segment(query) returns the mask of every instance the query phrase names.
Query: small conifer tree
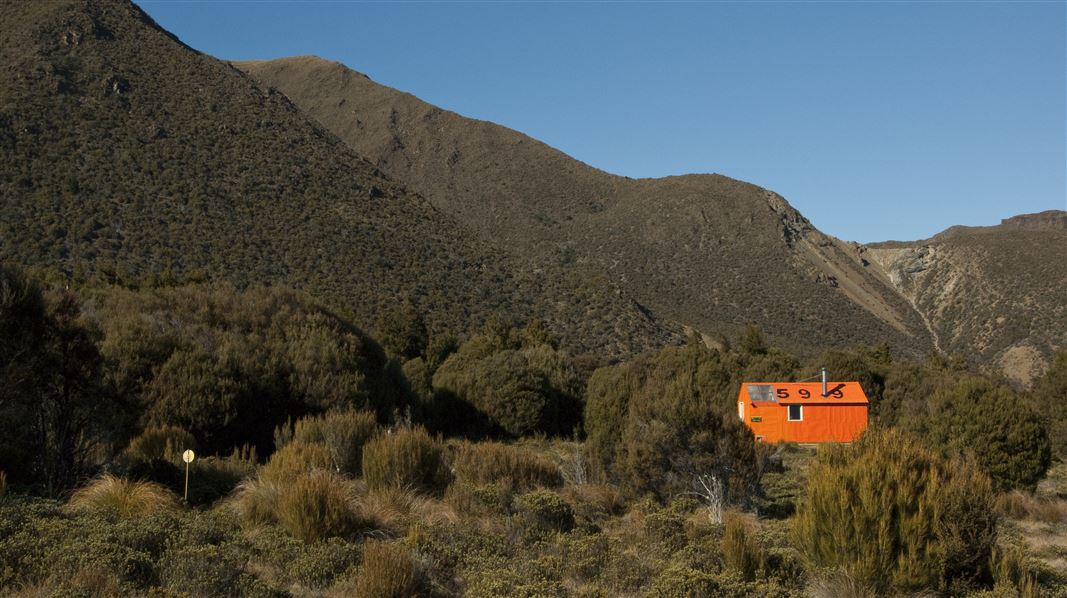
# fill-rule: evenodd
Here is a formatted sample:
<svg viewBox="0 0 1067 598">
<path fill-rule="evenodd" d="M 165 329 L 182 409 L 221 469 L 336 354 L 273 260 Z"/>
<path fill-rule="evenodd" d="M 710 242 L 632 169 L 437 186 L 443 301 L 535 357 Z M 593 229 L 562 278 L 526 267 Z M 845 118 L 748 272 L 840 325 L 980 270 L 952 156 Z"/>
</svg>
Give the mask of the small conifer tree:
<svg viewBox="0 0 1067 598">
<path fill-rule="evenodd" d="M 807 494 L 799 506 L 793 530 L 798 548 L 816 566 L 844 569 L 852 577 L 881 591 L 946 590 L 989 580 L 988 564 L 995 537 L 994 497 L 990 480 L 972 460 L 947 460 L 900 431 L 871 431 L 854 446 L 825 448 L 810 470 Z"/>
</svg>

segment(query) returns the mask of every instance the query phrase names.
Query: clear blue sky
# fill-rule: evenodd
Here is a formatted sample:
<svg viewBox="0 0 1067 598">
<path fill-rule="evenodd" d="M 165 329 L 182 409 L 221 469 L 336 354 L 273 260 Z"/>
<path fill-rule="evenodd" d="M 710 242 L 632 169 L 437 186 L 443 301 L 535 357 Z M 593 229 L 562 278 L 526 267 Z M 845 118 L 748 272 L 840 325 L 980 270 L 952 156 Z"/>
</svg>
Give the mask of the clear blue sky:
<svg viewBox="0 0 1067 598">
<path fill-rule="evenodd" d="M 223 2 L 138 0 L 154 19 L 190 46 L 223 59 L 264 59 L 308 53 L 339 61 L 381 82 L 463 115 L 488 120 L 522 131 L 598 168 L 635 178 L 696 172 L 717 172 L 777 190 L 825 232 L 854 241 L 925 238 L 953 224 L 988 225 L 1013 214 L 1067 208 L 1067 10 L 1064 2 L 765 2 Z"/>
</svg>

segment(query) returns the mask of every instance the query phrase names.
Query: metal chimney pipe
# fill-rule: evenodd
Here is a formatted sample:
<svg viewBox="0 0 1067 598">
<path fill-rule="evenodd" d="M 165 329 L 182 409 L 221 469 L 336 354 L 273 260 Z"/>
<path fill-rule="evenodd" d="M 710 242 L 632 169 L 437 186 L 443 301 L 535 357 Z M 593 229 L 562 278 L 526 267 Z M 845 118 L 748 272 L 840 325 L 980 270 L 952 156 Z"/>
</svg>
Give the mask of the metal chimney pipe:
<svg viewBox="0 0 1067 598">
<path fill-rule="evenodd" d="M 827 370 L 824 366 L 821 370 L 821 374 L 822 392 L 821 396 L 824 398 L 828 395 L 828 387 L 827 389 L 828 381 L 828 375 Z"/>
</svg>

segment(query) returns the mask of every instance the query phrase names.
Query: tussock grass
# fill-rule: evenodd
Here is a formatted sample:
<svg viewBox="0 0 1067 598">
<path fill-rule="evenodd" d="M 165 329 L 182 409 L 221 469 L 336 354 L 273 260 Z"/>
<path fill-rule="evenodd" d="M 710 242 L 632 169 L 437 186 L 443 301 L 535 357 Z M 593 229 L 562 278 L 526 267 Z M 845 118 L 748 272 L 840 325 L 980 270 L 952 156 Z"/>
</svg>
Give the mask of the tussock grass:
<svg viewBox="0 0 1067 598">
<path fill-rule="evenodd" d="M 469 443 L 460 446 L 453 461 L 453 466 L 457 480 L 476 484 L 501 483 L 510 485 L 515 491 L 528 491 L 540 486 L 545 487 L 559 487 L 564 483 L 560 469 L 554 462 L 527 449 L 495 442 L 482 442 L 477 444 Z"/>
<path fill-rule="evenodd" d="M 353 538 L 363 533 L 376 530 L 379 526 L 375 520 L 365 515 L 357 500 L 357 484 L 335 473 L 323 470 L 314 470 L 283 481 L 262 478 L 241 483 L 230 500 L 230 505 L 243 525 L 249 527 L 278 524 L 294 537 L 307 543 L 319 541 L 330 537 Z"/>
<path fill-rule="evenodd" d="M 724 561 L 727 567 L 735 571 L 746 581 L 752 581 L 760 571 L 764 569 L 766 558 L 761 548 L 753 536 L 752 524 L 741 514 L 731 511 L 725 517 L 723 535 L 720 546 Z"/>
<path fill-rule="evenodd" d="M 816 577 L 808 584 L 807 595 L 811 598 L 877 598 L 878 595 L 872 586 L 861 581 L 844 571 L 840 570 L 835 570 Z"/>
<path fill-rule="evenodd" d="M 351 537 L 369 528 L 371 523 L 357 513 L 353 488 L 339 475 L 324 471 L 314 471 L 304 475 L 299 476 L 283 487 L 278 496 L 277 516 L 279 524 L 295 537 L 306 542 L 313 542 L 329 537 Z"/>
<path fill-rule="evenodd" d="M 123 479 L 110 474 L 104 474 L 75 492 L 71 497 L 67 506 L 69 510 L 113 515 L 123 519 L 179 510 L 179 500 L 171 491 L 156 483 Z"/>
<path fill-rule="evenodd" d="M 450 482 L 451 475 L 445 465 L 441 445 L 421 427 L 412 429 L 401 429 L 381 435 L 369 442 L 364 448 L 362 459 L 362 468 L 365 481 L 370 488 L 400 487 L 431 494 L 441 494 Z"/>
<path fill-rule="evenodd" d="M 446 502 L 419 494 L 409 489 L 391 486 L 370 490 L 357 500 L 359 511 L 366 520 L 374 522 L 374 527 L 388 535 L 395 536 L 403 534 L 414 524 L 435 525 L 458 522 L 458 516 L 455 510 Z"/>
<path fill-rule="evenodd" d="M 999 512 L 1009 518 L 1020 520 L 1031 520 L 1051 524 L 1061 523 L 1067 521 L 1067 500 L 1042 497 L 1019 491 L 1013 491 L 1002 494 L 997 498 L 996 507 Z"/>
<path fill-rule="evenodd" d="M 287 444 L 273 454 L 267 464 L 260 469 L 260 478 L 280 483 L 284 483 L 301 475 L 317 470 L 327 470 L 336 471 L 333 466 L 334 461 L 327 447 L 320 443 L 294 442 Z"/>
<path fill-rule="evenodd" d="M 415 595 L 418 588 L 418 578 L 415 560 L 409 549 L 398 543 L 377 541 L 368 541 L 364 546 L 359 575 L 354 585 L 355 595 L 366 598 L 405 598 Z"/>
<path fill-rule="evenodd" d="M 246 527 L 254 527 L 277 523 L 277 506 L 281 487 L 278 482 L 261 478 L 255 479 L 248 479 L 238 484 L 228 503 L 236 514 L 240 522 Z"/>
</svg>

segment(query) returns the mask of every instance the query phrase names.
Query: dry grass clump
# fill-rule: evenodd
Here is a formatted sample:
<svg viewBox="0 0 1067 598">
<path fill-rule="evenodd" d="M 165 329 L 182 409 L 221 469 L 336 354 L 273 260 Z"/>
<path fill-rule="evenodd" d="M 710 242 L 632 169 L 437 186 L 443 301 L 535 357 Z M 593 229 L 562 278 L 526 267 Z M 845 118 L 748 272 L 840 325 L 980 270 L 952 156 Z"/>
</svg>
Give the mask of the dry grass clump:
<svg viewBox="0 0 1067 598">
<path fill-rule="evenodd" d="M 720 546 L 724 561 L 727 567 L 737 572 L 746 581 L 751 581 L 755 579 L 758 572 L 764 569 L 766 558 L 761 548 L 754 538 L 751 524 L 742 514 L 731 511 L 726 514 L 723 535 Z"/>
<path fill-rule="evenodd" d="M 314 542 L 330 537 L 350 538 L 376 527 L 373 520 L 365 516 L 356 501 L 357 493 L 353 483 L 339 475 L 325 470 L 313 470 L 284 481 L 268 479 L 247 480 L 240 485 L 229 503 L 244 526 L 278 524 L 296 538 L 306 542 Z"/>
<path fill-rule="evenodd" d="M 368 522 L 357 513 L 354 493 L 351 486 L 340 476 L 324 471 L 315 471 L 301 475 L 282 487 L 278 495 L 277 517 L 279 524 L 295 537 L 305 542 L 313 542 L 329 537 L 350 537 L 368 528 Z"/>
<path fill-rule="evenodd" d="M 357 501 L 361 513 L 367 520 L 375 522 L 375 528 L 393 536 L 403 534 L 414 523 L 429 525 L 457 522 L 458 518 L 456 511 L 448 504 L 440 500 L 424 496 L 407 489 L 392 486 L 370 490 Z"/>
<path fill-rule="evenodd" d="M 567 485 L 562 490 L 562 495 L 573 505 L 576 517 L 581 520 L 591 522 L 596 522 L 622 515 L 625 511 L 626 504 L 619 489 L 614 486 L 603 484 L 583 484 L 581 485 Z"/>
<path fill-rule="evenodd" d="M 364 546 L 359 575 L 354 585 L 355 595 L 367 598 L 407 598 L 414 595 L 418 588 L 418 579 L 415 560 L 409 549 L 398 543 L 377 541 L 368 541 Z"/>
<path fill-rule="evenodd" d="M 877 598 L 878 595 L 872 586 L 861 581 L 841 570 L 834 570 L 813 578 L 807 588 L 807 595 L 813 598 Z"/>
<path fill-rule="evenodd" d="M 1067 500 L 1039 497 L 1018 490 L 1002 494 L 997 498 L 996 505 L 998 511 L 1009 518 L 1021 520 L 1032 520 L 1052 524 L 1061 523 L 1067 521 Z"/>
<path fill-rule="evenodd" d="M 247 479 L 238 485 L 229 501 L 229 506 L 233 509 L 243 526 L 252 527 L 277 523 L 277 507 L 281 486 L 278 482 L 260 477 L 256 479 Z"/>
<path fill-rule="evenodd" d="M 273 454 L 267 464 L 260 469 L 260 478 L 266 480 L 282 483 L 315 470 L 329 470 L 334 471 L 332 456 L 326 446 L 320 443 L 294 442 L 287 444 Z"/>
<path fill-rule="evenodd" d="M 450 482 L 451 475 L 445 465 L 441 446 L 422 427 L 411 429 L 401 429 L 376 437 L 363 448 L 362 469 L 365 480 L 369 488 L 401 487 L 432 494 L 441 494 Z"/>
<path fill-rule="evenodd" d="M 1043 595 L 1039 586 L 1036 574 L 1024 550 L 1017 546 L 998 546 L 993 549 L 991 558 L 992 570 L 995 587 L 1008 589 L 1010 594 L 1023 598 L 1037 598 Z"/>
<path fill-rule="evenodd" d="M 160 485 L 152 482 L 127 480 L 107 473 L 77 491 L 72 495 L 67 505 L 70 510 L 95 513 L 106 513 L 122 518 L 145 516 L 159 513 L 176 511 L 179 507 L 178 499 L 171 491 Z"/>
<path fill-rule="evenodd" d="M 456 476 L 458 480 L 474 484 L 501 483 L 509 484 L 515 491 L 527 491 L 539 486 L 548 487 L 557 487 L 563 485 L 563 478 L 559 467 L 552 461 L 529 450 L 496 442 L 464 443 L 457 452 L 453 464 Z"/>
</svg>

